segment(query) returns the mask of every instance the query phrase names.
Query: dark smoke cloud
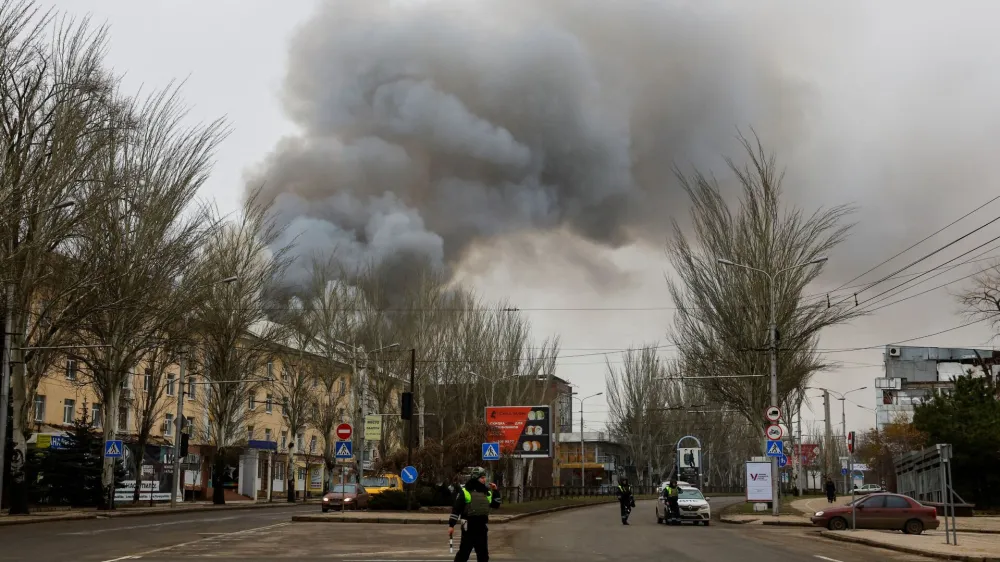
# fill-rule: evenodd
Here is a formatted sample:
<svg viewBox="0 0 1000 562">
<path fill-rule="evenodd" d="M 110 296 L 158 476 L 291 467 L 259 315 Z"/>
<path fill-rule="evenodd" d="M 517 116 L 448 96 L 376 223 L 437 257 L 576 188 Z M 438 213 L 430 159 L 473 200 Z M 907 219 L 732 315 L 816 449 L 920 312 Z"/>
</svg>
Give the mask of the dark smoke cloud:
<svg viewBox="0 0 1000 562">
<path fill-rule="evenodd" d="M 778 47 L 770 45 L 772 22 L 751 3 L 736 3 L 715 11 L 680 2 L 608 2 L 569 0 L 450 0 L 403 2 L 342 0 L 326 2 L 296 36 L 291 47 L 283 103 L 302 132 L 280 142 L 248 185 L 263 185 L 277 216 L 303 256 L 335 250 L 344 261 L 355 264 L 403 253 L 443 266 L 457 264 L 472 245 L 511 235 L 560 229 L 601 245 L 616 247 L 636 241 L 661 242 L 670 217 L 685 209 L 672 174 L 673 165 L 718 166 L 720 154 L 732 153 L 736 127 L 755 126 L 769 144 L 786 145 L 803 132 L 813 93 L 782 66 Z"/>
</svg>

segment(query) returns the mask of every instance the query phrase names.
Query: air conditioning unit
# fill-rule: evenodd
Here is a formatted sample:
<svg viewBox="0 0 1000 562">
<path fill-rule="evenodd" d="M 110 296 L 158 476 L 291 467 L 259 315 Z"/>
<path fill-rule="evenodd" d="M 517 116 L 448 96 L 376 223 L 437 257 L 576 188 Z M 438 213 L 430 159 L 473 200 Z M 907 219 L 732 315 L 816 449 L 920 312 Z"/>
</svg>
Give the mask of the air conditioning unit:
<svg viewBox="0 0 1000 562">
<path fill-rule="evenodd" d="M 900 348 L 898 347 L 889 347 L 888 352 L 889 356 L 894 357 L 899 357 L 900 355 Z"/>
</svg>

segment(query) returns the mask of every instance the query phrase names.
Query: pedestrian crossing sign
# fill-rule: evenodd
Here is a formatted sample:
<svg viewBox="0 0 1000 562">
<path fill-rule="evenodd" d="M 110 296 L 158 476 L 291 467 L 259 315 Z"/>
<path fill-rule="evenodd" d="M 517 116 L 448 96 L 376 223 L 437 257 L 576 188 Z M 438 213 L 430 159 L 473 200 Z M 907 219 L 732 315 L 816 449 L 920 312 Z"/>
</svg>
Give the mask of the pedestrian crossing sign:
<svg viewBox="0 0 1000 562">
<path fill-rule="evenodd" d="M 353 457 L 352 446 L 354 444 L 350 441 L 341 441 L 337 443 L 335 450 L 335 459 L 350 459 Z"/>
<path fill-rule="evenodd" d="M 783 442 L 779 440 L 777 441 L 768 441 L 766 449 L 766 455 L 770 457 L 780 457 L 784 456 L 783 449 Z"/>
<path fill-rule="evenodd" d="M 120 440 L 107 440 L 105 444 L 104 454 L 105 458 L 123 458 L 123 442 Z"/>
<path fill-rule="evenodd" d="M 499 443 L 494 442 L 490 443 L 482 443 L 482 460 L 487 461 L 495 461 L 500 459 L 499 450 Z"/>
</svg>

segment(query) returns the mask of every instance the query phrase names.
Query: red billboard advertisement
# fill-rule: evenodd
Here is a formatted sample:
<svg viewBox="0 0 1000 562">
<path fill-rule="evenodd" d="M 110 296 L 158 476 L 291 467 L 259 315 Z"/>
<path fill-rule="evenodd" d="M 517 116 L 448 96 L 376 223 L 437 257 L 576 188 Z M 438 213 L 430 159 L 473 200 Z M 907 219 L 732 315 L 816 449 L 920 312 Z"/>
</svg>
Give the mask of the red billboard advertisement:
<svg viewBox="0 0 1000 562">
<path fill-rule="evenodd" d="M 502 407 L 486 407 L 486 420 L 489 427 L 489 439 L 499 443 L 501 454 L 522 458 L 549 458 L 552 454 L 551 426 L 552 428 L 551 410 L 549 406 L 502 406 Z"/>
<path fill-rule="evenodd" d="M 804 466 L 814 466 L 819 464 L 820 446 L 819 444 L 813 444 L 805 443 L 796 446 L 799 455 L 800 461 Z"/>
</svg>

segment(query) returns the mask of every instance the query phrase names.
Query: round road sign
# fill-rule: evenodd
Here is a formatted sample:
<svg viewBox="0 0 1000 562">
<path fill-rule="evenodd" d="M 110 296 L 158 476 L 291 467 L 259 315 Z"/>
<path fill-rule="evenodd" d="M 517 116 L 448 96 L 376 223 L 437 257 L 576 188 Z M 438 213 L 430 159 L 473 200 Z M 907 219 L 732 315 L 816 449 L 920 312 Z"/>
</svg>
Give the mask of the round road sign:
<svg viewBox="0 0 1000 562">
<path fill-rule="evenodd" d="M 765 416 L 767 420 L 773 422 L 777 422 L 781 417 L 781 412 L 779 408 L 775 406 L 771 406 L 766 409 Z"/>
<path fill-rule="evenodd" d="M 780 425 L 776 424 L 768 425 L 767 431 L 767 435 L 768 439 L 773 441 L 780 440 L 784 436 L 784 432 Z"/>
<path fill-rule="evenodd" d="M 341 440 L 347 440 L 351 438 L 352 434 L 352 426 L 347 423 L 342 423 L 337 426 L 336 431 L 336 436 Z"/>
</svg>

